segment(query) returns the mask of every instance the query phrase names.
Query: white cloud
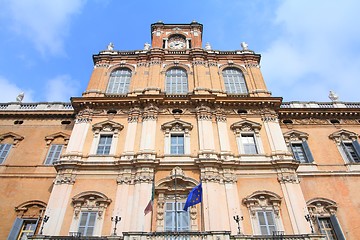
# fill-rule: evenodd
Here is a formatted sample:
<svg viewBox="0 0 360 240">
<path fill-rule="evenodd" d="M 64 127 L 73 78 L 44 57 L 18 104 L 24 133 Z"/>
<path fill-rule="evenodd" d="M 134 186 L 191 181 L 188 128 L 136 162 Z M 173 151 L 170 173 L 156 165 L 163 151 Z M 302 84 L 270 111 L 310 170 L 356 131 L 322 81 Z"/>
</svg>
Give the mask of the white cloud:
<svg viewBox="0 0 360 240">
<path fill-rule="evenodd" d="M 33 102 L 33 91 L 28 89 L 26 90 L 22 89 L 16 85 L 12 83 L 7 79 L 3 77 L 0 76 L 0 81 L 1 91 L 0 98 L 0 102 L 4 103 L 5 102 L 16 102 L 16 97 L 17 97 L 19 93 L 24 92 L 24 98 L 22 102 Z"/>
<path fill-rule="evenodd" d="M 274 91 L 276 96 L 284 96 L 286 101 L 295 100 L 305 100 L 330 101 L 327 97 L 329 90 L 333 90 L 340 96 L 340 100 L 349 101 L 359 101 L 358 93 L 360 70 L 359 66 L 360 62 L 360 29 L 357 25 L 360 19 L 357 9 L 360 9 L 360 2 L 356 0 L 346 0 L 341 2 L 333 0 L 318 0 L 314 1 L 285 1 L 279 6 L 274 23 L 283 30 L 263 54 L 262 67 L 265 79 L 268 83 L 268 87 L 280 91 Z"/>
<path fill-rule="evenodd" d="M 64 40 L 67 36 L 69 32 L 69 28 L 72 16 L 79 13 L 84 4 L 84 0 L 33 0 L 29 1 L 17 0 L 6 0 L 5 3 L 1 4 L 3 9 L 3 15 L 8 15 L 11 22 L 9 24 L 13 31 L 17 32 L 19 34 L 24 36 L 32 41 L 36 48 L 38 50 L 43 54 L 47 53 L 56 54 L 64 54 Z"/>
<path fill-rule="evenodd" d="M 45 95 L 46 101 L 50 102 L 53 101 L 68 102 L 70 101 L 70 97 L 75 96 L 76 96 L 79 90 L 79 82 L 74 80 L 68 75 L 59 75 L 61 76 L 57 76 L 54 78 L 49 80 L 46 84 Z"/>
</svg>

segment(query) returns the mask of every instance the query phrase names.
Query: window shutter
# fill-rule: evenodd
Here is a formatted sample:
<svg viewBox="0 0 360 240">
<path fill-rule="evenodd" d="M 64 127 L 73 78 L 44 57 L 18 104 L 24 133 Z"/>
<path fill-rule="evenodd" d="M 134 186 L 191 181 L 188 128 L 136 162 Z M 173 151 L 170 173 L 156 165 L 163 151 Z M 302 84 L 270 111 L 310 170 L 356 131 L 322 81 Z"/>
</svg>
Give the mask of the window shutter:
<svg viewBox="0 0 360 240">
<path fill-rule="evenodd" d="M 314 160 L 312 154 L 308 145 L 307 141 L 303 141 L 302 143 L 303 147 L 308 163 L 312 163 Z"/>
<path fill-rule="evenodd" d="M 331 215 L 330 218 L 331 223 L 335 232 L 336 236 L 338 240 L 345 240 L 345 238 L 342 231 L 339 223 L 335 215 Z"/>
<path fill-rule="evenodd" d="M 346 159 L 349 164 L 350 161 L 350 163 L 352 162 L 352 158 L 347 149 L 346 144 L 345 146 L 344 142 L 341 141 L 341 145 L 343 152 L 346 154 L 346 158 L 348 159 Z"/>
<path fill-rule="evenodd" d="M 354 140 L 352 143 L 355 151 L 358 157 L 359 159 L 360 157 L 360 145 L 357 140 Z"/>
<path fill-rule="evenodd" d="M 11 230 L 8 236 L 7 240 L 12 240 L 17 239 L 19 233 L 23 224 L 23 219 L 19 218 L 16 218 Z"/>
<path fill-rule="evenodd" d="M 320 221 L 318 217 L 316 217 L 316 221 L 318 226 L 319 232 L 321 234 L 325 234 L 325 233 L 322 228 Z"/>
</svg>

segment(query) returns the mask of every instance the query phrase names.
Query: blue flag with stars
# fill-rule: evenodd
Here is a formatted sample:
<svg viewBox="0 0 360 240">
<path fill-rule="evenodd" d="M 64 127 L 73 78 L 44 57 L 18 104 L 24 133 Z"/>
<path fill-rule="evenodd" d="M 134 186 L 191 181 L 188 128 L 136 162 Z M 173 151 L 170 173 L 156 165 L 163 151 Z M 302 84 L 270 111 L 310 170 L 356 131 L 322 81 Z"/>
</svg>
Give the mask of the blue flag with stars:
<svg viewBox="0 0 360 240">
<path fill-rule="evenodd" d="M 201 182 L 200 184 L 192 189 L 188 196 L 183 210 L 186 211 L 187 211 L 188 208 L 201 202 L 202 202 L 202 187 Z"/>
</svg>

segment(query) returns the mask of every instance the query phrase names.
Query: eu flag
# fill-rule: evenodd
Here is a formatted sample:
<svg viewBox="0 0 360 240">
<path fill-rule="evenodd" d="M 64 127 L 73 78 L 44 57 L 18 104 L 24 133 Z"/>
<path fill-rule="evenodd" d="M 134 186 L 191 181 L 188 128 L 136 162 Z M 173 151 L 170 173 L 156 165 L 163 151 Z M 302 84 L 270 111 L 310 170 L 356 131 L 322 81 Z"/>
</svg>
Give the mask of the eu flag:
<svg viewBox="0 0 360 240">
<path fill-rule="evenodd" d="M 202 202 L 202 187 L 201 182 L 200 184 L 192 189 L 188 196 L 183 210 L 186 211 L 191 206 L 198 204 L 198 203 Z"/>
</svg>

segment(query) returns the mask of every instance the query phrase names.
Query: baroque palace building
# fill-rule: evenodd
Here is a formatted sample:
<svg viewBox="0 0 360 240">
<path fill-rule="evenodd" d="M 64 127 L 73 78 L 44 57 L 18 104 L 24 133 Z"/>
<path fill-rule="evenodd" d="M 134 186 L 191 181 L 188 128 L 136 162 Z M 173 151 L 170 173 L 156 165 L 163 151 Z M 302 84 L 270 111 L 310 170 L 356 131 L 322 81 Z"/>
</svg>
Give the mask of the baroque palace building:
<svg viewBox="0 0 360 240">
<path fill-rule="evenodd" d="M 206 239 L 210 240 L 249 239 L 359 239 L 360 233 L 360 149 L 358 139 L 360 131 L 360 103 L 339 102 L 334 95 L 331 102 L 282 102 L 282 97 L 273 97 L 266 86 L 259 66 L 261 56 L 248 48 L 244 42 L 241 50 L 227 51 L 213 50 L 209 44 L 202 45 L 203 26 L 195 21 L 189 24 L 166 24 L 158 22 L 151 25 L 151 44 L 145 44 L 144 50 L 126 51 L 114 50 L 113 45 L 93 56 L 94 68 L 86 90 L 81 97 L 73 97 L 70 103 L 27 103 L 17 102 L 0 104 L 0 192 L 1 200 L 0 239 L 71 239 L 75 238 L 90 239 Z M 183 211 L 187 193 L 202 182 L 202 202 Z M 153 195 L 152 212 L 143 213 Z"/>
</svg>

